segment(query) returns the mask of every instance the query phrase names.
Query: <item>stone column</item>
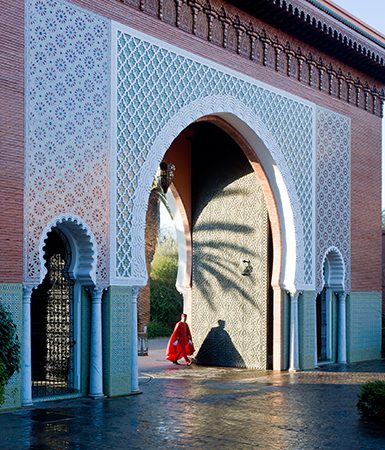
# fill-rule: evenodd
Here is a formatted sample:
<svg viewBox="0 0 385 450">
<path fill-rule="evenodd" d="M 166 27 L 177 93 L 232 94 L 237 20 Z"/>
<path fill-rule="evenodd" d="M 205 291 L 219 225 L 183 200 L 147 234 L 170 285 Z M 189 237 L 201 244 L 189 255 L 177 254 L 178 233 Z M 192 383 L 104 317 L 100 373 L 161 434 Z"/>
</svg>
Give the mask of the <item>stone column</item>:
<svg viewBox="0 0 385 450">
<path fill-rule="evenodd" d="M 317 299 L 318 295 L 317 292 L 316 292 L 314 300 L 314 321 L 315 319 L 314 328 L 314 367 L 317 368 L 318 366 L 318 347 L 317 342 L 318 344 L 317 321 Z"/>
<path fill-rule="evenodd" d="M 31 359 L 31 297 L 33 286 L 23 286 L 23 329 L 22 352 L 22 405 L 25 406 L 32 405 L 32 382 Z"/>
<path fill-rule="evenodd" d="M 338 344 L 337 349 L 338 357 L 337 362 L 344 364 L 347 362 L 346 357 L 346 292 L 339 292 L 338 295 Z"/>
<path fill-rule="evenodd" d="M 299 369 L 299 345 L 298 322 L 298 303 L 299 291 L 294 293 L 290 293 L 290 351 L 289 366 L 289 370 L 294 371 Z"/>
<path fill-rule="evenodd" d="M 137 324 L 137 300 L 139 289 L 138 287 L 133 287 L 132 290 L 132 346 L 131 353 L 132 351 L 131 362 L 131 392 L 139 392 L 138 371 L 138 352 L 137 343 L 138 339 Z"/>
<path fill-rule="evenodd" d="M 327 360 L 331 360 L 332 356 L 332 304 L 333 292 L 332 290 L 329 286 L 326 290 L 325 296 L 326 318 L 326 358 Z"/>
<path fill-rule="evenodd" d="M 103 372 L 102 349 L 102 300 L 103 288 L 94 288 L 91 290 L 92 298 L 91 325 L 90 352 L 90 377 L 89 396 L 96 398 L 103 397 Z"/>
</svg>

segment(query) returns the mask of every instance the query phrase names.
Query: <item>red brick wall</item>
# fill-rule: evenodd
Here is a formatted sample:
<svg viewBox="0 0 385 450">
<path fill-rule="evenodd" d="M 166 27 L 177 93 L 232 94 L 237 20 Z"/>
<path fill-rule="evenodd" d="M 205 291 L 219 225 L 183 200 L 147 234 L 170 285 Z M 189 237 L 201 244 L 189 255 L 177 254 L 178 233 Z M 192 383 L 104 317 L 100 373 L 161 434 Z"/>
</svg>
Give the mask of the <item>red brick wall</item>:
<svg viewBox="0 0 385 450">
<path fill-rule="evenodd" d="M 381 221 L 381 120 L 377 117 L 357 113 L 360 111 L 353 111 L 352 120 L 352 228 L 351 232 L 352 240 L 352 290 L 359 291 L 381 291 L 382 281 Z"/>
<path fill-rule="evenodd" d="M 385 229 L 382 229 L 382 314 L 385 314 Z"/>
<path fill-rule="evenodd" d="M 0 7 L 0 102 L 0 202 L 0 282 L 22 282 L 23 270 L 23 213 L 24 129 L 24 0 L 0 0 Z"/>
</svg>

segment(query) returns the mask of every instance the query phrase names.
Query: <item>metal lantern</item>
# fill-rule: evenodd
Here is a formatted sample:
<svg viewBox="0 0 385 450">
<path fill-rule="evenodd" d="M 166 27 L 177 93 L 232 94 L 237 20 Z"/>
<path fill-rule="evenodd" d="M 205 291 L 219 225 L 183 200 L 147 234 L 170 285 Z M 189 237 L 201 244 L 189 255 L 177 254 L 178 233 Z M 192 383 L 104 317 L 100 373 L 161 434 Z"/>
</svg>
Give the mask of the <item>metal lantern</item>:
<svg viewBox="0 0 385 450">
<path fill-rule="evenodd" d="M 164 194 L 166 194 L 168 189 L 172 182 L 174 176 L 175 168 L 174 164 L 170 163 L 162 162 L 160 164 L 157 178 L 158 184 L 162 190 Z"/>
</svg>

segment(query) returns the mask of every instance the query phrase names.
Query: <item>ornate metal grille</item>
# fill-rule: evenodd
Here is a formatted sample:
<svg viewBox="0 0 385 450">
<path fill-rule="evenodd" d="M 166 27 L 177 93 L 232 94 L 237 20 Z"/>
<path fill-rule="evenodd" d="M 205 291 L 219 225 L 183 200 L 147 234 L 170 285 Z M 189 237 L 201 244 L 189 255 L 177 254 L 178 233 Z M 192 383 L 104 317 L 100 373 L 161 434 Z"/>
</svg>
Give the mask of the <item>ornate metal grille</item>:
<svg viewBox="0 0 385 450">
<path fill-rule="evenodd" d="M 69 256 L 63 236 L 54 231 L 48 236 L 46 248 L 47 274 L 43 282 L 38 288 L 32 297 L 31 312 L 32 344 L 32 378 L 33 396 L 38 398 L 75 392 L 74 388 L 73 321 L 73 280 L 70 279 L 66 270 L 69 264 Z"/>
<path fill-rule="evenodd" d="M 317 350 L 318 362 L 326 361 L 327 357 L 327 350 L 326 346 L 327 334 L 327 322 L 326 299 L 326 289 L 324 288 L 320 294 L 319 293 L 316 300 L 317 322 Z"/>
</svg>

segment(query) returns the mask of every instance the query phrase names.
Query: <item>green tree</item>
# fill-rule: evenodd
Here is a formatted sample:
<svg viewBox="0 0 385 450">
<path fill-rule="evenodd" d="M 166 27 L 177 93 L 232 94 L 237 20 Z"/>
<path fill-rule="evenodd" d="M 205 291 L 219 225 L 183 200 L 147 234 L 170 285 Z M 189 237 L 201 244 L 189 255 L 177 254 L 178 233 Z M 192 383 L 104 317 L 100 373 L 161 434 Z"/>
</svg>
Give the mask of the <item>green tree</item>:
<svg viewBox="0 0 385 450">
<path fill-rule="evenodd" d="M 11 314 L 0 302 L 0 404 L 4 402 L 4 388 L 9 379 L 11 378 L 15 371 L 18 371 L 20 367 L 20 346 L 16 331 L 16 327 L 12 320 Z"/>
<path fill-rule="evenodd" d="M 385 209 L 383 210 L 382 211 L 382 228 L 385 228 Z"/>
<path fill-rule="evenodd" d="M 151 321 L 148 328 L 149 337 L 164 336 L 169 335 L 172 331 L 175 324 L 178 320 L 183 308 L 183 297 L 176 289 L 175 285 L 178 267 L 178 256 L 176 243 L 170 234 L 163 237 L 157 248 L 151 267 L 150 287 L 151 293 Z"/>
<path fill-rule="evenodd" d="M 381 380 L 374 380 L 363 384 L 361 388 L 357 404 L 358 411 L 364 419 L 385 423 L 385 381 Z"/>
</svg>

